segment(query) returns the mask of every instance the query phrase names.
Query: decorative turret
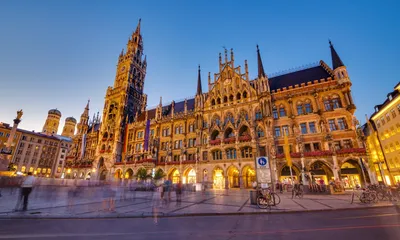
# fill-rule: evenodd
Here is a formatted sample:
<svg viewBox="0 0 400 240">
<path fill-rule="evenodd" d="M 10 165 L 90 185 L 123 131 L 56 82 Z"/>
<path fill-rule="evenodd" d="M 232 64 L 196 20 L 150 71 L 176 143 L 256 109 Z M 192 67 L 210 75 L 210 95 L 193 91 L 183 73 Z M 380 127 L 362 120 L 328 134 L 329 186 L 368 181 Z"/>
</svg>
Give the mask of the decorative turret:
<svg viewBox="0 0 400 240">
<path fill-rule="evenodd" d="M 78 130 L 77 134 L 81 135 L 82 134 L 86 134 L 89 126 L 88 127 L 89 113 L 89 106 L 90 100 L 88 100 L 88 102 L 85 108 L 83 113 L 81 114 L 80 121 L 77 126 Z"/>
<path fill-rule="evenodd" d="M 347 82 L 350 82 L 350 80 L 348 76 L 347 70 L 345 66 L 337 53 L 331 41 L 329 39 L 329 43 L 331 52 L 333 71 L 335 77 L 338 81 L 339 85 L 340 84 Z"/>
<path fill-rule="evenodd" d="M 160 95 L 160 100 L 159 104 L 156 109 L 156 120 L 160 120 L 162 116 L 162 98 Z"/>
<path fill-rule="evenodd" d="M 62 116 L 60 111 L 56 109 L 52 109 L 48 111 L 48 116 L 44 125 L 42 132 L 49 135 L 57 134 L 61 116 Z"/>
<path fill-rule="evenodd" d="M 63 136 L 71 138 L 73 137 L 75 132 L 75 128 L 77 123 L 76 119 L 72 117 L 67 117 L 65 120 L 65 124 L 63 128 L 62 135 Z"/>
<path fill-rule="evenodd" d="M 201 95 L 202 93 L 202 88 L 201 79 L 201 75 L 200 64 L 198 67 L 198 77 L 197 86 L 197 90 L 196 95 Z"/>
<path fill-rule="evenodd" d="M 260 92 L 264 92 L 265 91 L 269 92 L 270 90 L 268 78 L 266 74 L 265 73 L 262 61 L 261 56 L 259 49 L 259 47 L 257 44 L 257 53 L 258 71 L 259 89 Z"/>
</svg>

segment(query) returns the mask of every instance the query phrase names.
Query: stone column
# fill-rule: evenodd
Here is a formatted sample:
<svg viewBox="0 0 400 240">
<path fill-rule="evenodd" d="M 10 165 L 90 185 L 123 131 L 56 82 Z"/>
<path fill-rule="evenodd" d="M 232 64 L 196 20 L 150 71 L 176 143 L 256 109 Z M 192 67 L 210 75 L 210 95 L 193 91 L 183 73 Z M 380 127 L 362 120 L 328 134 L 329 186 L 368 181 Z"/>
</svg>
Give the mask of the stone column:
<svg viewBox="0 0 400 240">
<path fill-rule="evenodd" d="M 239 175 L 239 185 L 240 189 L 243 189 L 244 188 L 243 177 L 242 175 Z"/>
<path fill-rule="evenodd" d="M 349 97 L 348 92 L 344 92 L 343 91 L 344 97 L 345 95 L 346 105 L 350 105 L 351 104 L 350 101 Z"/>
<path fill-rule="evenodd" d="M 5 145 L 5 147 L 4 149 L 0 149 L 2 152 L 3 150 L 5 154 L 4 155 L 0 153 L 0 171 L 6 171 L 8 170 L 8 166 L 10 163 L 12 159 L 12 154 L 8 154 L 12 152 L 12 147 L 14 139 L 15 134 L 17 130 L 18 125 L 21 121 L 21 118 L 23 114 L 22 110 L 18 110 L 20 111 L 17 111 L 17 116 L 13 121 L 14 123 L 9 136 Z"/>
<path fill-rule="evenodd" d="M 225 185 L 225 189 L 229 189 L 229 180 L 228 176 L 224 176 Z"/>
<path fill-rule="evenodd" d="M 337 179 L 340 180 L 338 170 L 339 168 L 336 154 L 335 153 L 332 157 L 333 161 L 333 174 L 336 181 Z"/>
</svg>

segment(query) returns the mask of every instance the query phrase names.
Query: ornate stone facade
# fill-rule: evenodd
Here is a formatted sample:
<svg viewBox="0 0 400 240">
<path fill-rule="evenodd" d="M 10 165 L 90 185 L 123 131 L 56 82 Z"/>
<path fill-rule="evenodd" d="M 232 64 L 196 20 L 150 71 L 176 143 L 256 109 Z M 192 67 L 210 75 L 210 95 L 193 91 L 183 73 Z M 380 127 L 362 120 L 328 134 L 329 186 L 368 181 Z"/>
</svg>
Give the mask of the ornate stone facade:
<svg viewBox="0 0 400 240">
<path fill-rule="evenodd" d="M 140 168 L 146 168 L 149 172 L 160 169 L 175 182 L 180 180 L 184 183 L 202 182 L 216 188 L 250 187 L 255 178 L 255 157 L 260 156 L 268 156 L 271 161 L 272 181 L 281 180 L 291 180 L 283 153 L 284 134 L 288 134 L 293 164 L 292 172 L 296 180 L 303 176 L 304 181 L 328 181 L 334 178 L 341 178 L 347 187 L 366 181 L 360 165 L 360 158 L 365 158 L 365 150 L 356 133 L 358 122 L 354 115 L 355 105 L 351 95 L 351 82 L 346 69 L 331 43 L 332 69 L 322 60 L 315 65 L 274 76 L 265 74 L 259 50 L 257 45 L 258 73 L 257 79 L 250 79 L 246 60 L 243 68 L 235 64 L 234 52 L 225 50 L 224 57 L 219 54 L 219 72 L 212 75 L 208 73 L 208 92 L 202 92 L 200 67 L 198 74 L 198 85 L 195 97 L 182 101 L 163 104 L 161 98 L 159 105 L 153 109 L 146 109 L 147 96 L 143 92 L 143 88 L 146 71 L 146 60 L 142 58 L 143 46 L 139 24 L 128 43 L 126 53 L 122 52 L 119 58 L 114 86 L 107 89 L 106 98 L 93 166 L 98 179 L 109 179 L 132 178 Z"/>
</svg>

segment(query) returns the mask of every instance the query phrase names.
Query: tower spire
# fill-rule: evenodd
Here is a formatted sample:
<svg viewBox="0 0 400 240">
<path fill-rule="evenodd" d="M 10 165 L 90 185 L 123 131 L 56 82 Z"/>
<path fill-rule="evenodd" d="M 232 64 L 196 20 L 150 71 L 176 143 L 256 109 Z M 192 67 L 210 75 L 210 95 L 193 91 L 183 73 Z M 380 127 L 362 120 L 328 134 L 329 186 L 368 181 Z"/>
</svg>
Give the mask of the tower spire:
<svg viewBox="0 0 400 240">
<path fill-rule="evenodd" d="M 89 99 L 85 108 L 83 115 L 87 116 L 88 118 L 89 116 L 89 107 L 90 99 Z"/>
<path fill-rule="evenodd" d="M 198 67 L 198 78 L 197 87 L 197 91 L 196 95 L 201 95 L 202 93 L 201 77 L 201 75 L 200 64 Z"/>
<path fill-rule="evenodd" d="M 333 69 L 335 69 L 339 67 L 344 66 L 343 62 L 342 61 L 334 48 L 332 43 L 329 39 L 329 45 L 330 45 L 332 61 Z"/>
<path fill-rule="evenodd" d="M 140 34 L 141 18 L 139 18 L 139 21 L 137 27 L 135 31 L 135 33 Z"/>
<path fill-rule="evenodd" d="M 265 77 L 266 77 L 266 74 L 265 74 L 263 66 L 262 61 L 259 50 L 259 46 L 257 44 L 257 52 L 258 68 L 258 78 Z"/>
</svg>

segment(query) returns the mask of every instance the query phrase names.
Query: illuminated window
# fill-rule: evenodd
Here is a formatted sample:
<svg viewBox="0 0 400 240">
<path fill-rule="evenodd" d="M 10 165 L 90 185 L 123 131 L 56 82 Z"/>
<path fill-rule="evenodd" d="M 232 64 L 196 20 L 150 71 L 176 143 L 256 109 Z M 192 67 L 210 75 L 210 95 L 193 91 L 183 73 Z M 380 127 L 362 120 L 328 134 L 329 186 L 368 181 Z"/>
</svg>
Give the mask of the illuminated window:
<svg viewBox="0 0 400 240">
<path fill-rule="evenodd" d="M 25 172 L 26 168 L 27 167 L 23 166 L 21 168 L 21 172 Z"/>
<path fill-rule="evenodd" d="M 384 123 L 386 123 L 384 118 L 382 116 L 381 120 L 382 126 L 386 124 Z"/>
<path fill-rule="evenodd" d="M 392 136 L 396 134 L 396 131 L 394 127 L 393 126 L 389 129 L 391 130 L 391 134 Z"/>
<path fill-rule="evenodd" d="M 380 120 L 377 120 L 376 124 L 378 129 L 379 127 L 380 129 L 381 124 L 380 126 Z"/>
<path fill-rule="evenodd" d="M 389 148 L 390 147 L 386 146 L 384 148 L 385 153 L 389 153 Z"/>
<path fill-rule="evenodd" d="M 388 123 L 390 120 L 390 116 L 388 112 L 386 115 L 386 119 Z"/>
<path fill-rule="evenodd" d="M 395 110 L 393 109 L 391 110 L 392 118 L 395 118 L 396 116 Z"/>
<path fill-rule="evenodd" d="M 400 150 L 400 144 L 397 140 L 395 144 L 396 144 L 396 150 Z"/>
</svg>

